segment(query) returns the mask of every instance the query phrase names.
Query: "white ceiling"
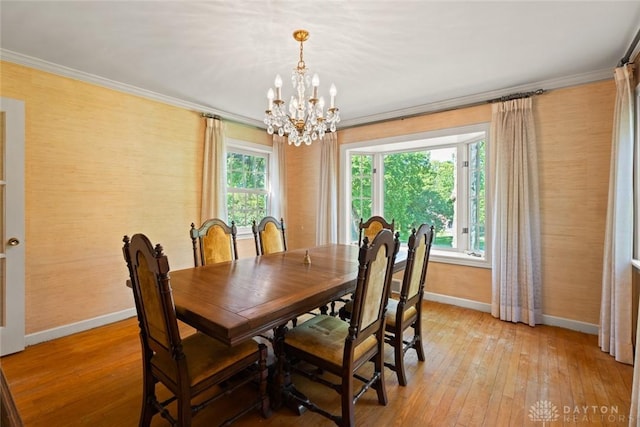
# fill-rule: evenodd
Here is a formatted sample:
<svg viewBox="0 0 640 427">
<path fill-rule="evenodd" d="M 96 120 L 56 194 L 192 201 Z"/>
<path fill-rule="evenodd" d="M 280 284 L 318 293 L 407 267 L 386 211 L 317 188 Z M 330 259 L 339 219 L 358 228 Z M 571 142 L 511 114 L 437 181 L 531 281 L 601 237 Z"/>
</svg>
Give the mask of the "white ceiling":
<svg viewBox="0 0 640 427">
<path fill-rule="evenodd" d="M 383 0 L 317 1 L 302 0 L 256 1 L 1 1 L 0 6 L 0 46 L 3 59 L 141 94 L 246 123 L 260 125 L 266 105 L 266 93 L 277 73 L 284 77 L 283 98 L 290 97 L 289 76 L 298 59 L 299 48 L 291 33 L 298 28 L 309 29 L 310 37 L 304 46 L 304 58 L 308 68 L 321 76 L 320 92 L 327 98 L 331 81 L 338 87 L 337 103 L 345 126 L 423 112 L 535 88 L 551 89 L 565 85 L 607 78 L 627 50 L 640 26 L 640 2 L 634 1 L 515 1 L 487 2 Z"/>
</svg>

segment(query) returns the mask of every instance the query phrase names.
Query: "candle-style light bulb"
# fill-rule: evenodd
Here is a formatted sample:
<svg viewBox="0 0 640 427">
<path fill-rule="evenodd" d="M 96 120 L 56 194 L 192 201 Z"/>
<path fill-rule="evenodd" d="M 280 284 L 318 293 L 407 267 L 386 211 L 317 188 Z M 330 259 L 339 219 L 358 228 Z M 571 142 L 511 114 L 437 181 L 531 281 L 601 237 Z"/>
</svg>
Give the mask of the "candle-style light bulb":
<svg viewBox="0 0 640 427">
<path fill-rule="evenodd" d="M 280 75 L 278 74 L 275 79 L 274 84 L 276 88 L 276 98 L 277 100 L 281 100 L 281 95 L 282 79 Z"/>
<path fill-rule="evenodd" d="M 272 88 L 269 88 L 268 93 L 267 91 L 268 105 L 268 110 L 271 111 L 273 106 L 274 92 Z"/>
<path fill-rule="evenodd" d="M 318 74 L 314 74 L 312 78 L 313 94 L 312 98 L 315 99 L 319 98 L 318 97 L 318 89 L 320 82 L 320 80 Z"/>
<path fill-rule="evenodd" d="M 323 112 L 325 104 L 325 101 L 323 96 L 322 95 L 319 99 L 318 104 L 318 117 L 321 118 L 323 117 Z"/>
<path fill-rule="evenodd" d="M 335 85 L 332 83 L 330 87 L 330 97 L 331 95 L 330 102 L 330 108 L 334 108 L 335 106 L 335 97 L 337 93 L 337 89 Z"/>
</svg>

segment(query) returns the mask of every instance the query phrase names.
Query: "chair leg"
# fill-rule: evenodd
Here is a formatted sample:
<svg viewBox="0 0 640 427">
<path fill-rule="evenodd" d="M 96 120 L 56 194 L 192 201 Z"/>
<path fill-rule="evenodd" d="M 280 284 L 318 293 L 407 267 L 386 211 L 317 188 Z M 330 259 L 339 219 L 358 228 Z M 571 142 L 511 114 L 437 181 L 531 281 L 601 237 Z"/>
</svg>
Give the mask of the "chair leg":
<svg viewBox="0 0 640 427">
<path fill-rule="evenodd" d="M 384 375 L 384 346 L 382 345 L 379 348 L 378 354 L 374 358 L 374 368 L 375 372 L 379 372 L 379 378 L 373 386 L 377 392 L 378 402 L 382 405 L 386 405 L 388 401 L 386 391 Z M 385 342 L 382 340 L 382 344 Z"/>
<path fill-rule="evenodd" d="M 342 378 L 341 403 L 341 412 L 342 416 L 340 425 L 343 427 L 351 427 L 355 426 L 355 416 L 353 394 L 353 375 L 348 375 L 347 378 Z"/>
<path fill-rule="evenodd" d="M 407 386 L 407 381 L 404 366 L 403 336 L 402 331 L 397 330 L 394 335 L 393 340 L 395 367 L 396 374 L 398 379 L 398 383 L 402 386 Z"/>
<path fill-rule="evenodd" d="M 192 412 L 191 411 L 191 403 L 189 398 L 179 396 L 177 401 L 178 411 L 178 425 L 181 427 L 190 427 L 191 425 Z"/>
<path fill-rule="evenodd" d="M 139 427 L 149 427 L 153 416 L 158 412 L 152 403 L 156 400 L 155 394 L 155 381 L 150 372 L 148 372 L 146 368 L 143 368 L 143 392 L 141 413 L 139 423 Z"/>
<path fill-rule="evenodd" d="M 424 349 L 423 349 L 421 328 L 421 321 L 419 317 L 413 326 L 415 333 L 415 342 L 414 347 L 417 353 L 419 361 L 425 361 Z"/>
</svg>

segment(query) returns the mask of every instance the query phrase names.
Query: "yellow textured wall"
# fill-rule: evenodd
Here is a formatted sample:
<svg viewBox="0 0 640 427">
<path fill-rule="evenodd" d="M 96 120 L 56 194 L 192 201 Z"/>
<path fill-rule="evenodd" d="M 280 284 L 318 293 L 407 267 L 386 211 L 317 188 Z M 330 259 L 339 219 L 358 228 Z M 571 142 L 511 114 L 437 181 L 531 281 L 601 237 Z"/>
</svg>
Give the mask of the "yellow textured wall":
<svg viewBox="0 0 640 427">
<path fill-rule="evenodd" d="M 26 305 L 26 334 L 34 333 L 134 307 L 130 289 L 124 286 L 127 273 L 121 250 L 123 234 L 145 233 L 152 241 L 163 245 L 172 269 L 188 267 L 193 264 L 189 226 L 200 217 L 201 170 L 203 153 L 204 121 L 198 113 L 7 62 L 1 62 L 0 95 L 25 101 L 26 275 L 25 289 Z M 227 132 L 234 137 L 265 143 L 269 140 L 252 128 L 227 122 Z"/>
<path fill-rule="evenodd" d="M 540 193 L 540 203 L 542 218 L 543 309 L 545 314 L 573 319 L 598 325 L 601 294 L 602 263 L 608 189 L 615 94 L 615 83 L 611 80 L 583 86 L 569 88 L 536 98 L 536 128 L 539 141 Z"/>
<path fill-rule="evenodd" d="M 542 250 L 543 314 L 598 324 L 601 286 L 603 231 L 606 214 L 610 148 L 615 87 L 612 79 L 590 84 L 552 91 L 534 98 L 534 111 L 539 154 Z M 294 181 L 288 187 L 290 212 L 305 212 L 298 218 L 293 214 L 289 220 L 290 240 L 298 246 L 305 246 L 302 242 L 315 241 L 315 230 L 307 226 L 315 216 L 319 171 L 317 148 L 311 147 L 289 148 L 287 152 L 287 175 Z M 486 122 L 491 121 L 491 105 L 478 106 L 341 130 L 338 134 L 339 143 L 343 144 Z M 426 291 L 486 303 L 491 303 L 491 270 L 468 267 L 432 262 L 429 267 Z"/>
</svg>

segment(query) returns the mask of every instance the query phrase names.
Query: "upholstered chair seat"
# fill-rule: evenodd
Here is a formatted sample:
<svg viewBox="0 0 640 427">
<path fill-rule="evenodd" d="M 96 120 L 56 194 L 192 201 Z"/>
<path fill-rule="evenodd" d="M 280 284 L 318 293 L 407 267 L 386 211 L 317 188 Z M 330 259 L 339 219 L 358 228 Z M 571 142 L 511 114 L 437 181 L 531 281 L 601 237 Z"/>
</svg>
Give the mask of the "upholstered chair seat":
<svg viewBox="0 0 640 427">
<path fill-rule="evenodd" d="M 348 334 L 349 323 L 335 317 L 327 315 L 317 315 L 289 331 L 286 336 L 287 345 L 309 353 L 314 354 L 319 358 L 324 360 L 337 366 L 342 366 L 344 354 L 344 344 Z M 376 346 L 377 342 L 376 338 L 372 335 L 354 348 L 354 358 L 359 359 L 362 355 Z"/>
<path fill-rule="evenodd" d="M 255 354 L 258 343 L 254 340 L 247 341 L 236 346 L 230 347 L 202 333 L 198 332 L 187 337 L 182 340 L 182 349 L 187 361 L 187 370 L 191 387 L 197 388 L 199 384 L 219 374 L 229 366 L 251 357 Z M 163 353 L 155 353 L 151 359 L 151 363 L 163 372 L 167 372 L 173 381 L 178 381 L 177 372 L 173 367 L 175 362 L 171 359 L 163 357 Z"/>
<path fill-rule="evenodd" d="M 396 327 L 396 318 L 398 306 L 398 300 L 393 298 L 389 298 L 387 306 L 386 321 L 386 326 L 391 327 Z M 405 323 L 409 321 L 417 316 L 417 312 L 416 308 L 412 306 L 405 310 L 404 310 L 402 319 Z"/>
</svg>

